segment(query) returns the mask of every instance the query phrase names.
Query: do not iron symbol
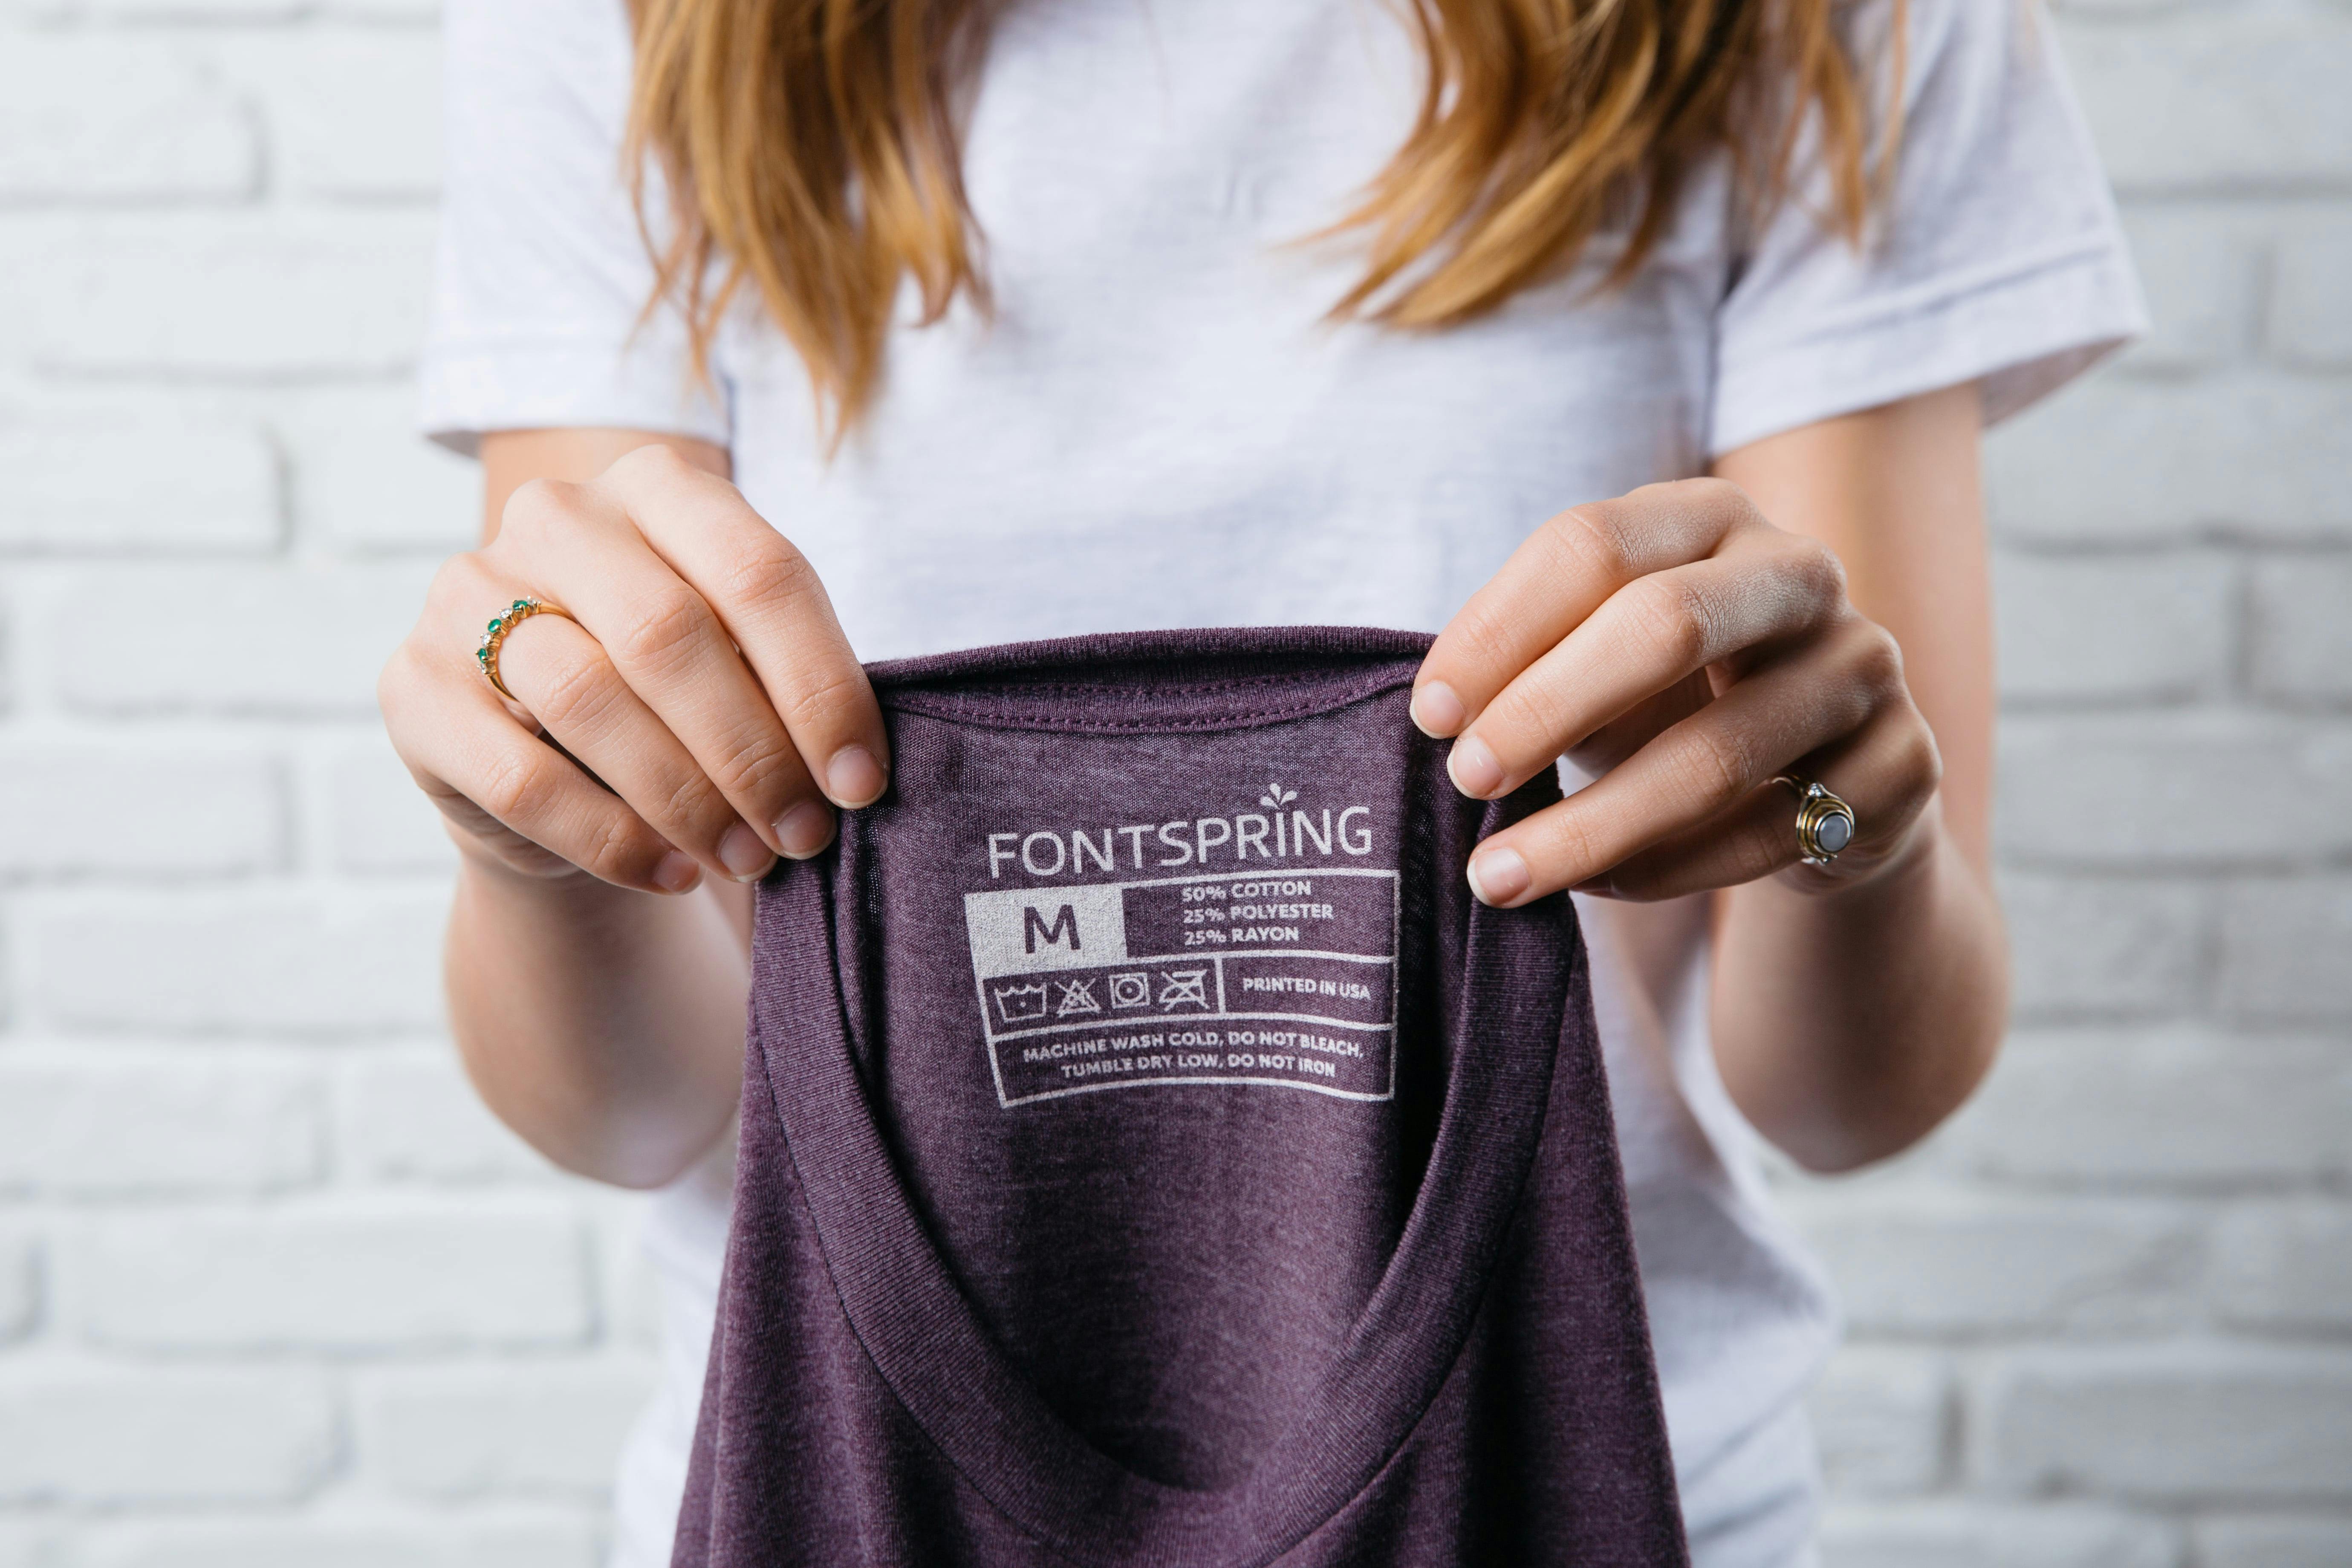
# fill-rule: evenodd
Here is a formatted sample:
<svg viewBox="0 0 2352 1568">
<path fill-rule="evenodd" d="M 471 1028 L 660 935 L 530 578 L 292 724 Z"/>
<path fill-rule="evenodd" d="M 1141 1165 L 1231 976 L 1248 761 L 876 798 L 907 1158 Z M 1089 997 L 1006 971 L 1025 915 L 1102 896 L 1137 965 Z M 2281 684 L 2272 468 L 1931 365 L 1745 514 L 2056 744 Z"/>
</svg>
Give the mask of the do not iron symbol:
<svg viewBox="0 0 2352 1568">
<path fill-rule="evenodd" d="M 1158 1001 L 1162 1008 L 1193 1005 L 1206 1010 L 1209 1002 L 1205 994 L 1206 969 L 1171 972 L 1163 976 L 1163 984 Z"/>
</svg>

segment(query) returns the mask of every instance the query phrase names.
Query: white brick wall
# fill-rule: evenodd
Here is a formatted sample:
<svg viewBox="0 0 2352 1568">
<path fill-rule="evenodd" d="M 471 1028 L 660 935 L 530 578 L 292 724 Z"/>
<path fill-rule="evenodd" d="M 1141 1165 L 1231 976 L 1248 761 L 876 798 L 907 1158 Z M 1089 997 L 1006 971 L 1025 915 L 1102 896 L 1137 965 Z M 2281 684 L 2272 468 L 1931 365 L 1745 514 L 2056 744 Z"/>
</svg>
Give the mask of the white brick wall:
<svg viewBox="0 0 2352 1568">
<path fill-rule="evenodd" d="M 434 7 L 421 0 L 18 0 L 0 4 L 0 1568 L 588 1568 L 598 1560 L 611 1457 L 650 1372 L 631 1201 L 559 1176 L 479 1109 L 442 1038 L 435 973 L 450 849 L 380 735 L 373 680 L 437 557 L 471 536 L 475 473 L 411 437 L 406 377 L 421 327 L 438 150 Z"/>
<path fill-rule="evenodd" d="M 2352 66 L 2352 29 L 2341 6 L 2292 0 L 2074 0 L 2061 25 L 2125 207 L 2158 321 L 2148 342 L 1993 440 L 1990 462 L 2005 707 L 2000 834 L 2017 966 L 2018 1028 L 1987 1089 L 1922 1150 L 1857 1182 L 1784 1181 L 1846 1293 L 1853 1331 L 1812 1401 L 1836 1502 L 1824 1544 L 1829 1568 L 2306 1568 L 2352 1562 L 2352 96 L 2308 86 Z"/>
<path fill-rule="evenodd" d="M 434 972 L 448 850 L 370 714 L 373 676 L 436 558 L 471 532 L 472 471 L 409 437 L 404 380 L 421 323 L 436 158 L 431 0 L 0 0 L 0 1568 L 585 1568 L 599 1549 L 605 1468 L 647 1374 L 646 1284 L 629 1249 L 632 1203 L 557 1176 L 478 1107 L 440 1037 Z M 2017 1039 L 1986 1092 L 1922 1152 L 1857 1182 L 1786 1184 L 1849 1296 L 1854 1335 L 1813 1399 L 1837 1505 L 1825 1541 L 1831 1568 L 2310 1568 L 2352 1563 L 2352 21 L 2338 0 L 2074 0 L 2062 25 L 2147 275 L 2158 331 L 2127 359 L 1996 439 L 1992 458 L 2007 726 L 2000 842 L 2019 958 Z"/>
</svg>

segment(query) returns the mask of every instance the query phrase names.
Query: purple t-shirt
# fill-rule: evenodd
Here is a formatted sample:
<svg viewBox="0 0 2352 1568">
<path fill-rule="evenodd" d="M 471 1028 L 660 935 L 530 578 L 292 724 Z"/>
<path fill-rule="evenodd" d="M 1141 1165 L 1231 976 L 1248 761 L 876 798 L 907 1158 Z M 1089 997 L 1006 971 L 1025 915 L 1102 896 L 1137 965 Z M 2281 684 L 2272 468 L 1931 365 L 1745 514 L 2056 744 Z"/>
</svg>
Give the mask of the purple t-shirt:
<svg viewBox="0 0 2352 1568">
<path fill-rule="evenodd" d="M 1549 774 L 1491 806 L 1462 799 L 1405 710 L 1425 637 L 1351 628 L 1133 635 L 1006 647 L 876 667 L 897 760 L 889 795 L 845 819 L 837 848 L 761 888 L 733 1228 L 675 1559 L 677 1564 L 1228 1564 L 1678 1563 L 1686 1560 L 1575 915 L 1564 896 L 1499 912 L 1468 899 L 1461 867 L 1476 838 L 1557 797 Z"/>
</svg>

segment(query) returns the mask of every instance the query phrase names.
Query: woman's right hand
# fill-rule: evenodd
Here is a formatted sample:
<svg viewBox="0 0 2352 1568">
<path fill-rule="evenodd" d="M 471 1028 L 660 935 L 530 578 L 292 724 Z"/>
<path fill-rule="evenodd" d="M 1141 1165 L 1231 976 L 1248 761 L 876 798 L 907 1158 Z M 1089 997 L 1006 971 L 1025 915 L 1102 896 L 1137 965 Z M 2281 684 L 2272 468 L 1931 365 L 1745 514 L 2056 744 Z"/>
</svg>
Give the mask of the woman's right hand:
<svg viewBox="0 0 2352 1568">
<path fill-rule="evenodd" d="M 835 834 L 834 806 L 863 806 L 885 790 L 888 755 L 878 707 L 813 567 L 726 481 L 658 444 L 633 450 L 585 484 L 537 479 L 514 491 L 491 543 L 451 558 L 436 575 L 422 617 L 383 669 L 378 692 L 394 747 L 465 848 L 525 875 L 552 879 L 584 871 L 615 886 L 678 895 L 698 886 L 705 871 L 743 882 L 763 876 L 778 854 L 803 859 L 822 850 Z M 499 672 L 521 710 L 502 701 L 482 677 L 475 649 L 488 619 L 525 596 L 569 613 L 528 617 L 505 638 Z"/>
</svg>

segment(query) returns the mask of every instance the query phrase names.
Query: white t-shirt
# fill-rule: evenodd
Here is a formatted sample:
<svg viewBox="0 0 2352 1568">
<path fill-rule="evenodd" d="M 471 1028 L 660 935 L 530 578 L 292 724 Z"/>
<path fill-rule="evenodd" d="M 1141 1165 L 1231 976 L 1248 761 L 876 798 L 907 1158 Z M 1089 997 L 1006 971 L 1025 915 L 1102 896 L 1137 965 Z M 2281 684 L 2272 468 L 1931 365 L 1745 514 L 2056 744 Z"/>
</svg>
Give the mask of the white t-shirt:
<svg viewBox="0 0 2352 1568">
<path fill-rule="evenodd" d="M 1599 260 L 1456 331 L 1418 335 L 1323 320 L 1361 262 L 1346 246 L 1301 247 L 1389 157 L 1411 121 L 1421 76 L 1410 34 L 1380 0 L 1022 0 L 1000 22 L 971 111 L 964 160 L 997 309 L 893 334 L 886 395 L 835 458 L 824 458 L 799 363 L 749 311 L 722 334 L 714 390 L 692 384 L 673 320 L 636 324 L 650 275 L 615 165 L 630 60 L 620 0 L 457 0 L 446 12 L 449 153 L 433 330 L 421 371 L 425 429 L 461 449 L 485 429 L 595 425 L 683 432 L 729 447 L 742 491 L 820 570 L 855 647 L 867 659 L 1105 629 L 1342 621 L 1435 630 L 1538 523 L 1570 504 L 1704 470 L 1712 457 L 1778 430 L 1978 378 L 1990 420 L 2022 408 L 2141 327 L 2141 308 L 2111 204 L 2040 14 L 2020 0 L 1912 0 L 1906 142 L 1889 220 L 1860 255 L 1793 203 L 1760 234 L 1738 232 L 1719 167 L 1691 181 L 1660 251 L 1622 291 L 1591 294 Z M 1819 1489 L 1800 1397 L 1838 1334 L 1828 1286 L 1761 1191 L 1750 1135 L 1723 1092 L 1705 1034 L 1705 922 L 1696 903 L 1668 941 L 1633 954 L 1611 910 L 1587 906 L 1602 1031 L 1682 1498 L 1701 1568 L 1806 1563 Z M 730 1190 L 724 1150 L 658 1201 L 647 1237 L 667 1313 L 664 1387 L 627 1450 L 617 1494 L 617 1563 L 666 1563 L 713 1310 Z"/>
</svg>

